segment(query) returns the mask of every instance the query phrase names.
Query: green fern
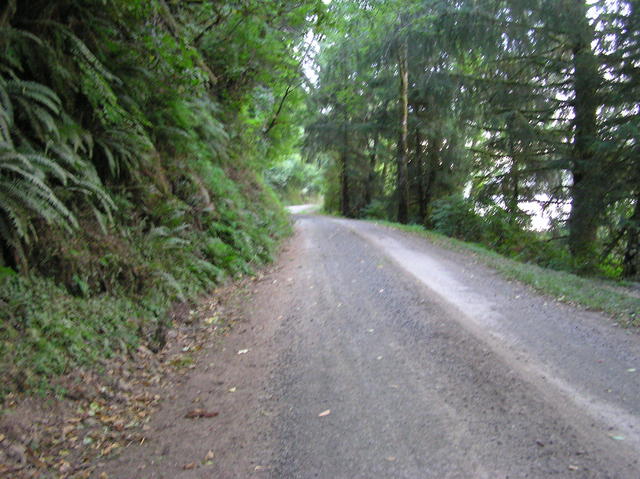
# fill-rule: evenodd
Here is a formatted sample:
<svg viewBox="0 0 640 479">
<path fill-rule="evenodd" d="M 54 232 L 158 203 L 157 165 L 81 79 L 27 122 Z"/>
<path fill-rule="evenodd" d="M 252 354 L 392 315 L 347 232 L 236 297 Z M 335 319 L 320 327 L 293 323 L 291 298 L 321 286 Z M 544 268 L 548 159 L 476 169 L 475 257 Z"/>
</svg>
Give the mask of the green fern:
<svg viewBox="0 0 640 479">
<path fill-rule="evenodd" d="M 15 76 L 9 79 L 0 77 L 0 239 L 12 247 L 21 256 L 23 249 L 21 244 L 30 242 L 36 235 L 34 221 L 38 219 L 70 231 L 79 226 L 76 216 L 57 194 L 55 190 L 63 187 L 98 206 L 102 212 L 100 220 L 111 218 L 110 212 L 114 207 L 112 200 L 102 186 L 92 165 L 78 153 L 89 153 L 93 143 L 62 112 L 61 102 L 57 95 L 47 87 L 36 82 L 19 80 Z"/>
</svg>

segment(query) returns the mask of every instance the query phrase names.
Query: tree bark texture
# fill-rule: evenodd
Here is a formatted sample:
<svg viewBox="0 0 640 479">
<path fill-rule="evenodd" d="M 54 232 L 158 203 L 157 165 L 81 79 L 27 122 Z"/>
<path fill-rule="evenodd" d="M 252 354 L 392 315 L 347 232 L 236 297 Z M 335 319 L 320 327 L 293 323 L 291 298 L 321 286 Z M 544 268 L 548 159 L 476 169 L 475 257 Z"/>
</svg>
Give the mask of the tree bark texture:
<svg viewBox="0 0 640 479">
<path fill-rule="evenodd" d="M 421 136 L 418 128 L 416 126 L 415 133 L 415 146 L 414 150 L 415 154 L 414 158 L 417 178 L 416 186 L 417 188 L 418 206 L 420 223 L 424 224 L 426 220 L 426 199 L 425 182 L 424 161 Z"/>
<path fill-rule="evenodd" d="M 377 149 L 379 138 L 379 130 L 374 133 L 373 143 L 369 158 L 369 165 L 366 185 L 365 192 L 365 206 L 369 206 L 371 202 L 373 197 L 373 193 L 375 177 L 375 167 L 377 159 Z"/>
<path fill-rule="evenodd" d="M 408 199 L 409 195 L 408 186 L 408 161 L 407 157 L 408 147 L 408 43 L 405 38 L 400 45 L 398 57 L 398 62 L 400 77 L 400 132 L 398 144 L 397 161 L 397 181 L 398 213 L 397 218 L 400 223 L 408 223 Z"/>
<path fill-rule="evenodd" d="M 634 211 L 630 219 L 630 223 L 627 229 L 627 242 L 623 262 L 623 277 L 631 279 L 640 279 L 640 191 L 636 195 Z"/>
<path fill-rule="evenodd" d="M 604 167 L 599 160 L 594 147 L 598 136 L 597 119 L 599 79 L 598 62 L 591 47 L 594 32 L 586 16 L 586 6 L 582 0 L 566 0 L 571 2 L 572 9 L 575 13 L 576 22 L 572 50 L 574 71 L 573 75 L 574 101 L 574 136 L 572 148 L 571 171 L 573 180 L 572 193 L 572 206 L 569 218 L 569 248 L 579 270 L 587 272 L 592 269 L 596 261 L 595 246 L 600 216 L 604 206 L 603 187 L 600 172 Z"/>
<path fill-rule="evenodd" d="M 346 217 L 349 217 L 351 212 L 350 205 L 349 179 L 348 176 L 348 130 L 346 122 L 343 125 L 343 146 L 341 154 L 341 214 Z"/>
</svg>

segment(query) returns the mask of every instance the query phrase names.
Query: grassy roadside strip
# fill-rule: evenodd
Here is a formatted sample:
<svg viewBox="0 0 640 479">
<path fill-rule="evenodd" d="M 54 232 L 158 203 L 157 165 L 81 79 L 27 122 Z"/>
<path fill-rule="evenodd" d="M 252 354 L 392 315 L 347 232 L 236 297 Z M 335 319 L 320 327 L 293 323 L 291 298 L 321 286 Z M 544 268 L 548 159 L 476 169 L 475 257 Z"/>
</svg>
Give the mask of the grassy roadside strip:
<svg viewBox="0 0 640 479">
<path fill-rule="evenodd" d="M 621 326 L 640 328 L 640 298 L 622 292 L 623 287 L 618 283 L 581 277 L 570 273 L 543 268 L 536 265 L 523 263 L 510 259 L 477 244 L 460 241 L 428 230 L 418 225 L 403 225 L 387 221 L 373 220 L 374 223 L 416 234 L 439 246 L 452 250 L 465 253 L 471 253 L 479 260 L 503 274 L 506 278 L 516 280 L 533 287 L 537 291 L 554 297 L 558 300 L 569 304 L 581 306 L 591 310 L 601 311 L 613 316 Z"/>
</svg>

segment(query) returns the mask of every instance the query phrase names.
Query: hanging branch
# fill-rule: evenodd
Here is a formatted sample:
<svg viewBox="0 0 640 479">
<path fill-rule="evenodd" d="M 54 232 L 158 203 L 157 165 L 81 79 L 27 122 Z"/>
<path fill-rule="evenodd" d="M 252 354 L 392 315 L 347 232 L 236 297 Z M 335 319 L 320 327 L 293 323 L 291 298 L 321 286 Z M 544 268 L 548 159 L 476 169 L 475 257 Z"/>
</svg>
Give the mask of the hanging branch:
<svg viewBox="0 0 640 479">
<path fill-rule="evenodd" d="M 296 82 L 292 81 L 288 83 L 284 93 L 280 101 L 277 109 L 267 127 L 263 131 L 264 136 L 269 133 L 277 123 L 278 118 L 284 106 L 286 100 L 289 95 L 298 87 L 303 83 L 300 81 Z M 296 71 L 298 71 L 306 59 L 308 58 L 309 52 L 313 44 L 313 40 L 315 39 L 315 35 L 308 44 L 304 54 L 298 63 L 296 67 Z"/>
<path fill-rule="evenodd" d="M 209 32 L 212 28 L 220 24 L 225 17 L 216 9 L 216 16 L 215 20 L 208 25 L 193 39 L 193 45 L 198 46 L 200 41 L 201 41 L 205 34 Z M 215 10 L 215 5 L 214 8 Z"/>
<path fill-rule="evenodd" d="M 296 85 L 289 84 L 286 89 L 284 94 L 282 97 L 278 107 L 272 119 L 267 127 L 263 132 L 264 135 L 268 134 L 271 129 L 276 125 L 278 117 L 282 110 L 285 102 L 290 93 L 302 83 L 299 83 Z"/>
</svg>

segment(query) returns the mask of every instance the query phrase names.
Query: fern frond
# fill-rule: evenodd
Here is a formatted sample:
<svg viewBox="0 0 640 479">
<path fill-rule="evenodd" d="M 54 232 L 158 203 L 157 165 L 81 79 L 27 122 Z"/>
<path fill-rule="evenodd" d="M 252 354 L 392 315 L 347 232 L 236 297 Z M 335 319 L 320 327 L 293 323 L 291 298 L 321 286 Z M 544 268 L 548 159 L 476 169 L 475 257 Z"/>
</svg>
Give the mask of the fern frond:
<svg viewBox="0 0 640 479">
<path fill-rule="evenodd" d="M 0 171 L 7 165 L 11 165 L 15 166 L 18 165 L 22 168 L 27 171 L 31 171 L 33 168 L 24 155 L 12 148 L 12 146 L 6 143 L 0 143 Z"/>
<path fill-rule="evenodd" d="M 63 143 L 52 142 L 47 145 L 46 153 L 53 156 L 63 165 L 72 170 L 81 170 L 87 166 L 87 161 L 81 158 L 67 145 Z"/>
<path fill-rule="evenodd" d="M 110 172 L 113 176 L 119 176 L 120 172 L 119 165 L 112 151 L 107 142 L 97 139 L 96 143 L 100 148 L 104 156 L 107 161 L 107 165 Z"/>
<path fill-rule="evenodd" d="M 107 130 L 104 135 L 95 139 L 96 143 L 104 154 L 113 175 L 117 176 L 126 171 L 132 176 L 136 176 L 138 172 L 141 162 L 145 161 L 153 147 L 153 145 L 147 136 L 142 133 L 134 130 L 125 131 L 117 128 Z"/>
<path fill-rule="evenodd" d="M 98 220 L 109 224 L 113 223 L 112 211 L 116 210 L 116 206 L 113 200 L 106 190 L 99 184 L 95 182 L 81 179 L 74 178 L 73 181 L 74 186 L 66 188 L 69 190 L 77 192 L 86 197 L 94 211 L 99 211 L 97 205 L 101 206 L 101 218 L 97 218 Z"/>
<path fill-rule="evenodd" d="M 158 276 L 163 280 L 164 286 L 171 290 L 175 292 L 176 296 L 180 301 L 184 301 L 185 299 L 184 293 L 183 289 L 180 284 L 173 275 L 165 271 L 158 272 Z"/>
<path fill-rule="evenodd" d="M 47 205 L 52 213 L 50 217 L 50 223 L 59 223 L 68 230 L 78 227 L 78 223 L 74 214 L 67 208 L 50 188 L 38 188 L 34 185 L 26 182 L 23 185 L 26 194 L 20 197 L 28 206 L 33 200 L 32 208 L 35 213 L 40 214 L 38 210 L 38 205 Z M 34 201 L 36 197 L 45 203 Z"/>
<path fill-rule="evenodd" d="M 61 112 L 61 102 L 58 96 L 49 88 L 37 82 L 18 80 L 12 80 L 7 82 L 6 89 L 9 96 L 23 97 L 47 107 L 49 111 L 57 115 Z"/>
<path fill-rule="evenodd" d="M 76 153 L 80 152 L 85 154 L 89 158 L 91 158 L 94 144 L 93 137 L 89 131 L 83 128 L 64 112 L 61 115 L 62 124 L 59 128 L 61 136 L 72 151 Z"/>
<path fill-rule="evenodd" d="M 13 182 L 9 182 L 0 180 L 0 210 L 8 219 L 10 223 L 12 232 L 2 239 L 12 243 L 18 239 L 24 239 L 28 240 L 28 216 L 23 203 L 20 201 L 16 200 L 18 186 Z"/>
<path fill-rule="evenodd" d="M 2 127 L 3 138 L 7 140 L 10 138 L 10 134 L 9 127 L 14 123 L 14 117 L 13 106 L 7 88 L 6 81 L 0 77 L 0 124 Z"/>
<path fill-rule="evenodd" d="M 59 139 L 59 132 L 57 128 L 57 124 L 50 112 L 34 103 L 23 97 L 18 97 L 15 102 L 20 106 L 19 110 L 20 114 L 26 116 L 28 120 L 31 134 L 44 143 L 50 138 Z M 14 131 L 14 135 L 20 137 L 20 131 Z M 24 138 L 23 143 L 30 144 L 31 142 Z"/>
<path fill-rule="evenodd" d="M 152 239 L 159 238 L 163 238 L 168 236 L 170 232 L 168 228 L 165 226 L 156 226 L 158 227 L 151 228 L 149 232 L 148 233 L 149 238 Z"/>
<path fill-rule="evenodd" d="M 15 28 L 10 26 L 5 25 L 0 27 L 0 36 L 6 39 L 9 39 L 14 42 L 23 39 L 29 40 L 39 45 L 43 44 L 42 40 L 34 34 L 24 30 Z"/>
<path fill-rule="evenodd" d="M 33 166 L 47 174 L 51 174 L 58 179 L 64 184 L 66 184 L 67 180 L 71 175 L 69 172 L 50 159 L 42 155 L 36 154 L 26 154 L 25 157 Z"/>
</svg>

